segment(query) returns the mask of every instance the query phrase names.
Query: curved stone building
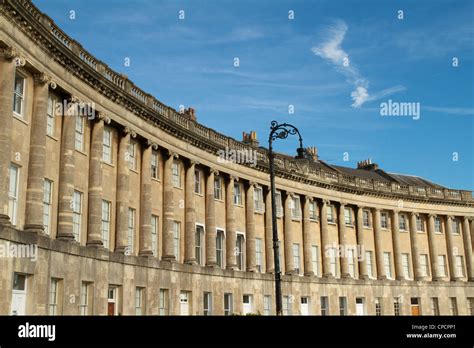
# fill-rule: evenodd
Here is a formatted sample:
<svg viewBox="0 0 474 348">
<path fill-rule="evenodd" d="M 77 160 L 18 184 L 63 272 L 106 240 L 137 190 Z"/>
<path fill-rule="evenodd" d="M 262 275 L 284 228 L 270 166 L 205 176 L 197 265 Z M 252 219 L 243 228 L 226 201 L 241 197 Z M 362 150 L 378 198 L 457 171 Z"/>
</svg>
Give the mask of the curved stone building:
<svg viewBox="0 0 474 348">
<path fill-rule="evenodd" d="M 268 161 L 267 149 L 258 146 L 255 133 L 245 134 L 242 143 L 197 123 L 193 108 L 180 113 L 168 107 L 90 54 L 28 0 L 0 0 L 0 314 L 128 315 L 217 314 L 275 313 Z M 281 251 L 283 304 L 285 314 L 348 315 L 472 314 L 474 304 L 473 233 L 474 203 L 471 192 L 449 189 L 418 177 L 388 173 L 367 159 L 355 169 L 330 165 L 319 159 L 315 149 L 308 149 L 313 159 L 299 159 L 281 154 L 276 155 L 277 213 Z"/>
</svg>

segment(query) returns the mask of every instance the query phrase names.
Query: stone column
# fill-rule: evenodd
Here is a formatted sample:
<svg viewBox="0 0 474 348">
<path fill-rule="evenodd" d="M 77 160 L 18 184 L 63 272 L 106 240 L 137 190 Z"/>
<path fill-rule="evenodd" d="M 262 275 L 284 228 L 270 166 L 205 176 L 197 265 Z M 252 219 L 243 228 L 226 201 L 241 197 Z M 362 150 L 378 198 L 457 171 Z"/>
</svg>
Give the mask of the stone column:
<svg viewBox="0 0 474 348">
<path fill-rule="evenodd" d="M 465 254 L 466 266 L 466 272 L 468 280 L 469 281 L 474 281 L 474 274 L 473 255 L 473 251 L 471 245 L 471 238 L 469 224 L 469 217 L 465 216 L 463 219 L 463 229 L 462 227 L 463 241 Z"/>
<path fill-rule="evenodd" d="M 50 78 L 44 74 L 34 75 L 33 115 L 31 122 L 31 130 L 27 187 L 26 202 L 25 223 L 24 230 L 28 232 L 40 233 L 44 233 L 43 216 L 43 202 L 44 188 L 46 145 L 47 110 Z"/>
<path fill-rule="evenodd" d="M 148 257 L 153 256 L 152 243 L 152 214 L 151 171 L 151 159 L 153 150 L 158 150 L 158 145 L 153 143 L 148 139 L 144 146 L 141 164 L 141 180 L 140 215 L 139 251 L 139 256 L 143 256 Z"/>
<path fill-rule="evenodd" d="M 286 274 L 294 274 L 293 253 L 292 218 L 291 214 L 292 194 L 287 192 L 284 205 L 284 236 L 285 266 Z"/>
<path fill-rule="evenodd" d="M 61 137 L 60 158 L 59 194 L 58 219 L 58 227 L 57 238 L 70 241 L 74 241 L 73 226 L 73 197 L 75 177 L 75 124 L 76 116 L 70 114 L 65 112 L 63 116 L 63 121 Z M 79 102 L 76 97 L 72 97 L 70 102 L 74 104 Z"/>
<path fill-rule="evenodd" d="M 88 216 L 87 245 L 96 246 L 104 246 L 103 244 L 101 232 L 102 224 L 102 211 L 103 173 L 102 175 L 103 167 L 102 162 L 103 144 L 104 122 L 110 123 L 110 120 L 103 114 L 99 112 L 96 122 L 92 122 L 91 143 L 89 173 L 88 206 Z"/>
<path fill-rule="evenodd" d="M 14 85 L 16 68 L 16 58 L 19 54 L 12 48 L 0 48 L 0 126 L 0 213 L 0 224 L 10 224 L 10 219 L 8 214 L 9 198 L 8 200 L 9 184 L 9 168 L 11 160 L 12 125 Z"/>
<path fill-rule="evenodd" d="M 367 265 L 365 256 L 365 240 L 364 235 L 363 218 L 363 214 L 364 206 L 357 206 L 356 224 L 357 232 L 357 242 L 359 246 L 359 250 L 358 253 L 362 254 L 358 256 L 359 260 L 359 279 L 367 279 L 369 278 L 367 270 Z"/>
<path fill-rule="evenodd" d="M 383 251 L 381 233 L 381 224 L 380 209 L 378 208 L 373 209 L 374 232 L 375 248 L 377 272 L 377 279 L 387 279 L 386 273 L 384 268 Z"/>
<path fill-rule="evenodd" d="M 434 224 L 435 214 L 428 214 L 428 238 L 430 257 L 431 262 L 432 278 L 433 281 L 440 280 L 443 278 L 439 276 L 438 253 L 437 246 L 435 238 L 435 222 Z"/>
<path fill-rule="evenodd" d="M 210 167 L 206 182 L 206 215 L 205 219 L 206 223 L 206 267 L 213 267 L 217 266 L 216 257 L 216 213 L 215 209 L 214 188 L 214 183 L 215 175 L 220 174 L 215 170 Z"/>
<path fill-rule="evenodd" d="M 174 191 L 172 179 L 172 168 L 174 160 L 178 158 L 178 155 L 172 152 L 168 152 L 169 156 L 165 162 L 164 169 L 163 183 L 164 187 L 163 194 L 164 195 L 163 202 L 164 219 L 163 228 L 163 249 L 162 260 L 172 262 L 177 261 L 174 252 L 174 238 L 173 234 L 174 216 Z"/>
<path fill-rule="evenodd" d="M 226 269 L 237 270 L 236 255 L 236 230 L 235 223 L 234 196 L 234 181 L 237 179 L 230 175 L 226 187 L 226 196 L 225 194 L 226 202 Z"/>
<path fill-rule="evenodd" d="M 342 201 L 339 206 L 338 222 L 339 238 L 339 243 L 341 247 L 342 247 L 344 251 L 343 256 L 342 254 L 340 258 L 341 270 L 341 278 L 350 278 L 348 263 L 348 259 L 345 253 L 347 244 L 346 232 L 345 219 L 344 211 L 345 209 L 345 205 Z"/>
<path fill-rule="evenodd" d="M 445 225 L 446 223 L 446 235 L 447 255 L 449 267 L 450 278 L 452 281 L 456 281 L 460 279 L 459 278 L 456 273 L 455 258 L 456 252 L 455 254 L 455 249 L 453 241 L 452 229 L 452 225 L 453 217 L 451 216 L 446 216 Z"/>
<path fill-rule="evenodd" d="M 404 279 L 402 259 L 400 244 L 399 223 L 399 211 L 393 210 L 391 216 L 391 228 L 392 236 L 393 248 L 395 267 L 395 275 L 397 280 L 402 280 Z"/>
<path fill-rule="evenodd" d="M 185 238 L 185 256 L 184 263 L 193 265 L 197 264 L 195 252 L 195 246 L 196 238 L 195 240 L 196 226 L 196 215 L 194 195 L 194 183 L 195 167 L 197 162 L 190 160 L 186 171 L 185 188 L 185 218 L 186 222 L 185 231 L 186 231 Z"/>
<path fill-rule="evenodd" d="M 330 258 L 325 247 L 329 246 L 329 235 L 328 231 L 327 210 L 327 205 L 331 202 L 328 200 L 322 200 L 321 211 L 320 215 L 321 231 L 321 249 L 322 259 L 323 273 L 323 277 L 330 278 L 336 276 L 331 274 L 330 263 Z"/>
<path fill-rule="evenodd" d="M 414 281 L 415 280 L 421 280 L 422 278 L 420 270 L 419 258 L 418 243 L 417 233 L 416 218 L 418 214 L 414 212 L 410 212 L 410 240 L 412 256 L 413 270 Z"/>
<path fill-rule="evenodd" d="M 117 224 L 116 229 L 116 252 L 120 252 L 122 253 L 126 252 L 128 245 L 128 220 L 129 198 L 129 175 L 130 171 L 129 166 L 129 149 L 131 137 L 137 136 L 133 131 L 128 128 L 124 128 L 124 133 L 119 140 L 119 145 L 117 165 L 117 207 L 116 212 L 117 216 L 116 220 Z M 132 250 L 128 251 L 133 254 Z"/>
<path fill-rule="evenodd" d="M 311 230 L 310 209 L 310 205 L 313 201 L 312 197 L 306 196 L 303 211 L 303 246 L 304 268 L 304 276 L 310 276 L 314 275 L 313 264 L 312 266 L 311 237 Z"/>
<path fill-rule="evenodd" d="M 256 272 L 256 253 L 255 230 L 254 202 L 254 191 L 255 183 L 249 181 L 249 185 L 246 194 L 246 248 L 247 256 L 246 254 L 247 266 L 247 271 L 252 272 Z"/>
<path fill-rule="evenodd" d="M 272 189 L 268 188 L 265 199 L 265 244 L 266 266 L 266 273 L 274 273 L 274 258 L 273 241 L 272 218 L 271 190 Z"/>
</svg>

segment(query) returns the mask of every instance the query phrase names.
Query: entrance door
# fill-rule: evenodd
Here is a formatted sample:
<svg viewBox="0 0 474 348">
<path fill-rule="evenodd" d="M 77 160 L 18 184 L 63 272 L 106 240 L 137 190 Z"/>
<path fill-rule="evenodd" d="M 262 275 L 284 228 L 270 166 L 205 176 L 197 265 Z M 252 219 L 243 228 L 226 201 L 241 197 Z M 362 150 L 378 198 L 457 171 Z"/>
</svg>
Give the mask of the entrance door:
<svg viewBox="0 0 474 348">
<path fill-rule="evenodd" d="M 188 316 L 189 314 L 189 299 L 188 292 L 182 291 L 180 294 L 180 315 L 184 316 Z"/>
<path fill-rule="evenodd" d="M 361 316 L 365 315 L 365 303 L 364 298 L 356 298 L 356 315 Z"/>
<path fill-rule="evenodd" d="M 117 288 L 115 287 L 109 287 L 108 292 L 108 314 L 109 316 L 113 316 L 117 315 Z"/>
<path fill-rule="evenodd" d="M 243 315 L 245 315 L 249 313 L 252 313 L 252 299 L 250 295 L 243 295 Z"/>
<path fill-rule="evenodd" d="M 420 311 L 419 300 L 418 298 L 411 298 L 411 312 L 412 316 L 418 316 L 420 315 Z"/>
<path fill-rule="evenodd" d="M 26 275 L 22 274 L 15 273 L 13 281 L 12 299 L 11 306 L 11 315 L 26 315 L 26 296 L 27 282 Z"/>
<path fill-rule="evenodd" d="M 308 316 L 309 314 L 309 301 L 308 297 L 301 297 L 301 315 L 304 316 Z"/>
</svg>

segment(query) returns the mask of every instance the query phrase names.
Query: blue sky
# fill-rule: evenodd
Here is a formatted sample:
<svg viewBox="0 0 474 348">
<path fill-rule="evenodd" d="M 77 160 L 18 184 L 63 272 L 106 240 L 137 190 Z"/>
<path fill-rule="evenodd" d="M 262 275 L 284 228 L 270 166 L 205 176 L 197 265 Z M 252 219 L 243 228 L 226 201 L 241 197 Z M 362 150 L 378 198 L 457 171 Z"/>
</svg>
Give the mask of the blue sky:
<svg viewBox="0 0 474 348">
<path fill-rule="evenodd" d="M 141 88 L 177 110 L 180 105 L 195 107 L 200 123 L 240 140 L 244 131 L 255 130 L 262 145 L 266 146 L 270 123 L 273 119 L 294 124 L 302 133 L 305 146 L 317 146 L 320 158 L 332 164 L 355 167 L 357 161 L 370 158 L 387 171 L 421 176 L 448 187 L 474 190 L 474 2 L 467 0 L 382 1 L 378 0 L 348 1 L 252 0 L 232 1 L 200 0 L 171 1 L 137 0 L 94 1 L 90 0 L 34 0 L 35 4 L 46 13 L 69 35 L 78 41 L 91 53 L 117 71 L 125 74 Z M 419 120 L 408 117 L 382 117 L 379 104 L 389 101 L 420 103 L 421 112 Z M 297 144 L 295 139 L 277 143 L 277 150 L 293 154 Z M 452 67 L 453 56 L 459 59 L 459 67 Z M 403 10 L 403 20 L 398 19 L 398 10 Z M 239 58 L 239 67 L 234 67 L 234 58 Z M 294 105 L 294 114 L 289 114 L 289 105 Z M 290 10 L 294 11 L 294 19 L 288 19 Z M 123 66 L 127 56 L 132 64 Z M 70 18 L 70 10 L 75 11 L 75 19 Z M 182 9 L 185 20 L 178 18 Z"/>
</svg>

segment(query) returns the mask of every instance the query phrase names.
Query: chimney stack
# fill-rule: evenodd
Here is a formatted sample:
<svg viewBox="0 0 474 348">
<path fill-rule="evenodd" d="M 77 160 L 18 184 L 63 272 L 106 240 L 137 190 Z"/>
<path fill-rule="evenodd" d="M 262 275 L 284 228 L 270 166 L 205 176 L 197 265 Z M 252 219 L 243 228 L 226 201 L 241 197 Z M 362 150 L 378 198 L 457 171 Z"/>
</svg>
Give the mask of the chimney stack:
<svg viewBox="0 0 474 348">
<path fill-rule="evenodd" d="M 184 110 L 184 115 L 191 120 L 196 122 L 197 121 L 196 112 L 195 114 L 195 109 L 190 107 Z"/>
<path fill-rule="evenodd" d="M 250 133 L 243 132 L 243 140 L 242 138 L 243 143 L 247 144 L 253 147 L 259 147 L 259 142 L 257 138 L 257 135 L 255 131 L 251 131 Z"/>
<path fill-rule="evenodd" d="M 314 161 L 317 161 L 319 159 L 317 147 L 313 146 L 314 147 L 307 147 L 306 150 L 307 155 Z"/>
<path fill-rule="evenodd" d="M 378 170 L 378 164 L 372 162 L 372 161 L 369 157 L 369 159 L 357 162 L 357 169 L 360 169 L 372 171 Z"/>
</svg>

